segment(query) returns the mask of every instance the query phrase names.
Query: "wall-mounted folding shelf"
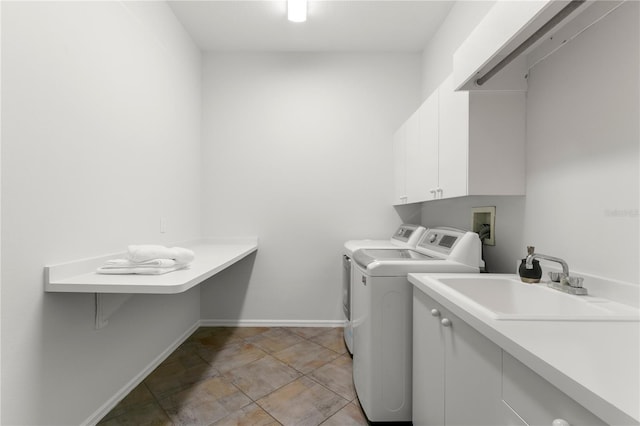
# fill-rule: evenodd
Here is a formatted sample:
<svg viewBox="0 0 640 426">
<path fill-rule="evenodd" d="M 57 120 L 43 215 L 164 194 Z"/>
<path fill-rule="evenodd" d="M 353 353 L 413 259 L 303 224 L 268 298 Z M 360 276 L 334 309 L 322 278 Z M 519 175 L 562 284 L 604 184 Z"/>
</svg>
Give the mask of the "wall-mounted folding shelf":
<svg viewBox="0 0 640 426">
<path fill-rule="evenodd" d="M 188 268 L 161 275 L 106 275 L 95 273 L 96 269 L 104 264 L 107 260 L 126 257 L 124 252 L 55 265 L 44 266 L 44 292 L 96 293 L 96 328 L 101 328 L 106 325 L 108 317 L 113 313 L 133 294 L 175 294 L 185 292 L 257 250 L 258 238 L 228 238 L 226 239 L 206 239 L 177 244 L 195 251 L 195 259 Z"/>
<path fill-rule="evenodd" d="M 186 291 L 257 250 L 257 238 L 251 239 L 212 239 L 200 240 L 179 245 L 194 251 L 196 258 L 188 268 L 161 275 L 106 275 L 95 273 L 96 269 L 104 264 L 106 260 L 125 257 L 124 253 L 114 254 L 76 261 L 63 264 L 45 266 L 45 292 L 115 293 L 174 294 Z"/>
</svg>

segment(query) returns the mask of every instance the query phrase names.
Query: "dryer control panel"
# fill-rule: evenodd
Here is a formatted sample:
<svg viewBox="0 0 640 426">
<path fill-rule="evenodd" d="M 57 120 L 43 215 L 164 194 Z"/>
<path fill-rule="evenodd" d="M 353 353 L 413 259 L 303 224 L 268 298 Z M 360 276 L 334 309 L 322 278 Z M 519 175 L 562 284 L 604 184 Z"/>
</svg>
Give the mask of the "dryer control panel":
<svg viewBox="0 0 640 426">
<path fill-rule="evenodd" d="M 459 240 L 466 232 L 466 231 L 450 228 L 433 228 L 428 230 L 418 244 L 418 247 L 436 251 L 447 254 L 450 253 L 453 248 Z"/>
<path fill-rule="evenodd" d="M 435 252 L 441 254 L 450 260 L 465 264 L 470 266 L 484 268 L 484 263 L 482 259 L 482 246 L 478 234 L 473 232 L 454 228 L 444 227 L 428 229 L 416 247 L 417 251 L 427 254 Z"/>
</svg>

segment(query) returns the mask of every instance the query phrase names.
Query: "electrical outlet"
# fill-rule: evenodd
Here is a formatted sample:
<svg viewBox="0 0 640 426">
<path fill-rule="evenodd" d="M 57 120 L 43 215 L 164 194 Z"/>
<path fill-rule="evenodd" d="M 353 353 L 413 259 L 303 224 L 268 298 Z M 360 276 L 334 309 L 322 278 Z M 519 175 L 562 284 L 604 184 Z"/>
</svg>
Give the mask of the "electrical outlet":
<svg viewBox="0 0 640 426">
<path fill-rule="evenodd" d="M 495 224 L 496 206 L 491 206 L 487 207 L 472 207 L 472 231 L 478 233 L 484 245 L 495 246 Z"/>
</svg>

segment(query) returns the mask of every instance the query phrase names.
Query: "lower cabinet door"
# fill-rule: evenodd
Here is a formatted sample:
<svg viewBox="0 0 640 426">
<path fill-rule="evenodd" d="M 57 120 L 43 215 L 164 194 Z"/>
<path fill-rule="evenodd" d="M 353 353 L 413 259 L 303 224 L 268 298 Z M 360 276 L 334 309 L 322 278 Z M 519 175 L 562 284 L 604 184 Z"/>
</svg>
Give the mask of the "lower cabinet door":
<svg viewBox="0 0 640 426">
<path fill-rule="evenodd" d="M 414 289 L 413 321 L 414 335 L 413 358 L 413 426 L 441 425 L 503 425 L 504 419 L 501 392 L 501 356 L 502 352 L 500 348 L 418 289 Z"/>
<path fill-rule="evenodd" d="M 555 420 L 557 424 L 580 426 L 606 425 L 605 422 L 526 366 L 506 352 L 503 353 L 503 399 L 528 425 L 553 425 Z"/>
<path fill-rule="evenodd" d="M 451 313 L 446 312 L 442 314 L 451 322 L 445 334 L 445 374 L 446 378 L 445 393 L 445 424 L 450 425 L 496 425 L 501 424 L 502 385 L 501 374 L 502 349 L 463 321 Z"/>
<path fill-rule="evenodd" d="M 444 360 L 444 337 L 443 328 L 440 323 L 442 308 L 420 290 L 414 288 L 413 311 L 413 389 L 412 420 L 414 426 L 445 425 L 444 412 L 445 403 L 444 398 L 445 383 Z"/>
</svg>

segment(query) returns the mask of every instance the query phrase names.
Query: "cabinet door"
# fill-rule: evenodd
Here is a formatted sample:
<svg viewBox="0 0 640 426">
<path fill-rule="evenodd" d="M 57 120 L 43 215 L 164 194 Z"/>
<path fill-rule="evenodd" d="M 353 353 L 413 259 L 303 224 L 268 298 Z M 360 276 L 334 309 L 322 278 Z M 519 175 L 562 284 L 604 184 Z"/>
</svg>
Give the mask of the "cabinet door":
<svg viewBox="0 0 640 426">
<path fill-rule="evenodd" d="M 431 313 L 431 309 L 441 309 L 435 302 L 421 291 L 414 287 L 413 308 L 413 406 L 412 418 L 414 426 L 444 425 L 444 412 L 445 404 L 444 395 L 445 387 L 444 364 L 444 343 L 443 328 L 440 324 L 440 317 Z"/>
<path fill-rule="evenodd" d="M 418 111 L 415 111 L 405 123 L 406 169 L 406 194 L 408 203 L 416 202 L 420 201 L 419 192 L 419 184 L 415 181 L 416 177 L 416 168 L 417 162 L 415 158 L 416 154 L 419 149 L 420 129 Z"/>
<path fill-rule="evenodd" d="M 467 195 L 469 127 L 469 92 L 457 92 L 453 91 L 452 76 L 449 76 L 441 85 L 439 89 L 439 186 L 441 190 L 440 198 L 449 198 Z"/>
<path fill-rule="evenodd" d="M 502 382 L 501 373 L 502 349 L 486 338 L 459 318 L 447 311 L 442 310 L 443 319 L 449 319 L 450 325 L 446 327 L 445 340 L 445 374 L 446 378 L 445 393 L 445 425 L 492 425 L 503 424 L 502 403 Z"/>
<path fill-rule="evenodd" d="M 503 358 L 503 399 L 526 423 L 534 425 L 550 425 L 556 420 L 563 420 L 570 425 L 601 426 L 607 424 L 588 410 L 509 354 L 504 351 Z"/>
<path fill-rule="evenodd" d="M 394 183 L 394 189 L 393 204 L 396 205 L 406 203 L 406 122 L 396 131 L 393 137 L 393 143 L 392 147 L 393 151 Z"/>
<path fill-rule="evenodd" d="M 436 198 L 436 189 L 438 185 L 438 91 L 433 93 L 410 118 L 407 129 L 407 196 L 409 202 L 421 202 Z"/>
</svg>

